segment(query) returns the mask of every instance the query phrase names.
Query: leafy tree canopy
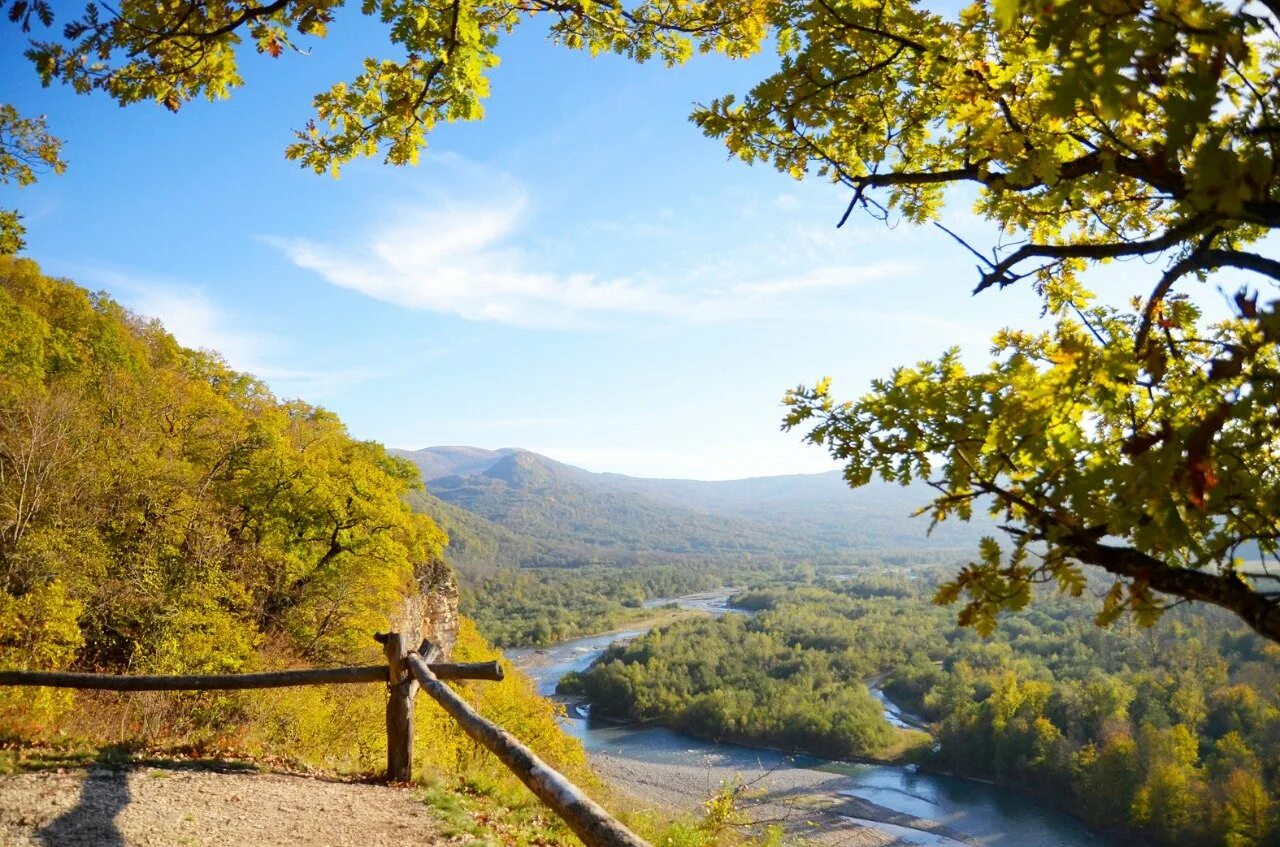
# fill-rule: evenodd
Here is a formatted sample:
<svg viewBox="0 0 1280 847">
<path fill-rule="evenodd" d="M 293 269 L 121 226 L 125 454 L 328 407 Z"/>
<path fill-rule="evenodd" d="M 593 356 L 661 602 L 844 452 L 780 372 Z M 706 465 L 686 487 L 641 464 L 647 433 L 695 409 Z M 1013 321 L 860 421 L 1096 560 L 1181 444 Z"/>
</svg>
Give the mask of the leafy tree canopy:
<svg viewBox="0 0 1280 847">
<path fill-rule="evenodd" d="M 1246 574 L 1239 563 L 1244 549 L 1280 562 L 1278 430 L 1280 311 L 1241 289 L 1229 319 L 1208 322 L 1187 295 L 1186 284 L 1228 267 L 1280 281 L 1280 263 L 1252 248 L 1280 219 L 1274 144 L 1280 129 L 1275 81 L 1280 3 L 1226 5 L 1202 0 L 1078 0 L 974 2 L 951 15 L 909 0 L 712 0 L 690 2 L 366 0 L 360 12 L 385 22 L 393 58 L 369 58 L 354 78 L 315 96 L 316 116 L 301 129 L 286 155 L 319 172 L 334 172 L 356 156 L 382 155 L 391 164 L 412 163 L 436 122 L 478 118 L 500 37 L 542 12 L 554 43 L 677 64 L 697 50 L 749 56 L 772 34 L 781 67 L 742 97 L 727 95 L 694 112 L 697 124 L 747 162 L 764 161 L 793 176 L 820 174 L 851 189 L 850 209 L 938 224 L 949 187 L 972 188 L 975 210 L 1002 234 L 993 251 L 978 251 L 977 291 L 1033 284 L 1055 324 L 1048 332 L 1005 331 L 995 341 L 993 364 L 974 372 L 955 353 L 893 373 L 857 403 L 837 403 L 826 382 L 790 393 L 787 426 L 811 426 L 808 436 L 846 463 L 848 480 L 925 478 L 939 488 L 933 518 L 966 518 L 981 498 L 1004 520 L 1016 544 L 1009 559 L 993 543 L 940 594 L 943 600 L 969 595 L 963 618 L 988 630 L 997 611 L 1026 604 L 1033 581 L 1055 581 L 1072 594 L 1083 590 L 1080 562 L 1116 575 L 1104 618 L 1131 611 L 1149 623 L 1165 605 L 1160 594 L 1224 605 L 1269 638 L 1280 640 L 1279 576 Z M 175 110 L 194 97 L 224 98 L 241 80 L 236 63 L 247 46 L 273 57 L 324 34 L 340 4 L 331 0 L 184 0 L 163 4 L 88 5 L 57 32 L 48 0 L 9 0 L 9 19 L 34 33 L 28 55 L 44 82 L 103 92 L 124 104 L 151 99 Z M 1100 302 L 1083 280 L 1093 265 L 1135 256 L 1166 263 L 1141 297 L 1122 307 Z"/>
<path fill-rule="evenodd" d="M 788 393 L 785 427 L 808 426 L 808 437 L 846 464 L 847 481 L 926 479 L 938 490 L 929 511 L 935 521 L 969 517 L 978 500 L 1003 521 L 1015 544 L 1007 559 L 994 541 L 938 595 L 944 602 L 968 595 L 962 620 L 990 632 L 997 611 L 1025 606 L 1033 582 L 1054 581 L 1073 595 L 1085 590 L 1080 562 L 1114 574 L 1101 622 L 1129 610 L 1150 624 L 1168 604 L 1158 594 L 1224 605 L 1272 640 L 1280 640 L 1279 578 L 1265 570 L 1280 549 L 1277 343 L 1280 339 L 1280 311 L 1242 288 L 1227 320 L 1207 321 L 1182 286 L 1226 267 L 1280 281 L 1280 263 L 1250 249 L 1280 220 L 1277 199 L 1274 11 L 1234 11 L 1216 3 L 1062 2 L 1033 8 L 1013 2 L 971 5 L 952 21 L 906 4 L 829 5 L 822 0 L 796 15 L 796 34 L 782 30 L 783 68 L 740 102 L 726 96 L 695 116 L 701 125 L 749 162 L 761 158 L 797 175 L 816 170 L 852 188 L 854 205 L 920 223 L 937 221 L 948 186 L 976 186 L 975 210 L 1013 240 L 982 254 L 976 290 L 1034 284 L 1054 325 L 1048 332 L 1004 331 L 995 340 L 991 365 L 971 371 L 953 348 L 934 361 L 896 370 L 857 402 L 836 402 L 826 381 Z M 1148 283 L 1150 294 L 1121 307 L 1103 304 L 1084 284 L 1083 273 L 1099 264 L 1134 256 L 1167 263 Z M 1261 553 L 1261 572 L 1245 570 L 1243 558 Z"/>
<path fill-rule="evenodd" d="M 59 173 L 66 167 L 60 157 L 61 141 L 47 132 L 45 118 L 23 118 L 12 105 L 0 104 L 0 185 L 15 184 L 20 187 L 34 183 L 40 173 L 49 170 Z M 15 210 L 0 209 L 0 255 L 12 255 L 25 247 L 20 214 Z"/>
</svg>

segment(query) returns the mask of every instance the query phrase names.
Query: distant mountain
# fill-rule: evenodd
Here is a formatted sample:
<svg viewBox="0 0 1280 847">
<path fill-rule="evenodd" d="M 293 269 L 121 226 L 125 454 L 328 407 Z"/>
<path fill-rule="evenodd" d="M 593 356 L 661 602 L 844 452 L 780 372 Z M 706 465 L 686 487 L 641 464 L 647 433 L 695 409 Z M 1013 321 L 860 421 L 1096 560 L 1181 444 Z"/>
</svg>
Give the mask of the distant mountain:
<svg viewBox="0 0 1280 847">
<path fill-rule="evenodd" d="M 410 459 L 418 466 L 424 481 L 429 481 L 442 477 L 483 472 L 504 456 L 523 451 L 512 448 L 497 450 L 460 446 L 443 446 L 414 451 L 392 450 L 392 452 Z"/>
<path fill-rule="evenodd" d="M 911 518 L 912 512 L 929 499 L 928 489 L 876 483 L 851 491 L 837 472 L 717 481 L 642 478 L 591 472 L 521 449 L 486 450 L 468 447 L 434 447 L 415 451 L 392 450 L 420 467 L 428 493 L 417 505 L 453 531 L 453 556 L 474 563 L 565 564 L 742 557 L 815 558 L 915 551 L 954 555 L 972 550 L 978 538 L 993 529 L 988 522 L 944 524 L 927 536 L 928 518 Z"/>
</svg>

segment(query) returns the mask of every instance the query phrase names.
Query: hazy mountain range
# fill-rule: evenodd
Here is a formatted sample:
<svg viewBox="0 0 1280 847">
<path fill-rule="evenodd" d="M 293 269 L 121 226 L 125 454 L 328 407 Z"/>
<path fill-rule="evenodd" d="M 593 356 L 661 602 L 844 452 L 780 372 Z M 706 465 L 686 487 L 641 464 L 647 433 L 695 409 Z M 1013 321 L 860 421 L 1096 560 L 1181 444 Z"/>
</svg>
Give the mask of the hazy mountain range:
<svg viewBox="0 0 1280 847">
<path fill-rule="evenodd" d="M 912 512 L 929 499 L 928 489 L 876 482 L 852 491 L 837 472 L 716 481 L 642 478 L 587 471 L 520 448 L 489 450 L 471 447 L 431 447 L 415 451 L 392 450 L 420 467 L 428 494 L 415 496 L 415 506 L 435 517 L 452 536 L 450 557 L 463 566 L 609 563 L 741 557 L 797 559 L 936 552 L 941 558 L 971 553 L 979 537 L 993 531 L 989 521 L 947 522 L 928 535 L 928 518 L 911 518 Z"/>
</svg>

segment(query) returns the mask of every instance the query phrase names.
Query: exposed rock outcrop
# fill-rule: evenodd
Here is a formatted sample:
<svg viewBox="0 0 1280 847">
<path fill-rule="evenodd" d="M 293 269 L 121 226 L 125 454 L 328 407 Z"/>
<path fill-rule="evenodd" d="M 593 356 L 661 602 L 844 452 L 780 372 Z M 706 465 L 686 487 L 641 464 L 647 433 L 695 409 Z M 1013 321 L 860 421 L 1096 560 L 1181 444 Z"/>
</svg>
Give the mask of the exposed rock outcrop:
<svg viewBox="0 0 1280 847">
<path fill-rule="evenodd" d="M 415 575 L 418 592 L 404 599 L 399 615 L 394 620 L 397 630 L 406 636 L 407 643 L 417 645 L 425 637 L 441 648 L 444 659 L 448 659 L 457 640 L 459 621 L 459 591 L 455 575 L 450 567 L 442 561 L 432 561 L 419 566 Z"/>
</svg>

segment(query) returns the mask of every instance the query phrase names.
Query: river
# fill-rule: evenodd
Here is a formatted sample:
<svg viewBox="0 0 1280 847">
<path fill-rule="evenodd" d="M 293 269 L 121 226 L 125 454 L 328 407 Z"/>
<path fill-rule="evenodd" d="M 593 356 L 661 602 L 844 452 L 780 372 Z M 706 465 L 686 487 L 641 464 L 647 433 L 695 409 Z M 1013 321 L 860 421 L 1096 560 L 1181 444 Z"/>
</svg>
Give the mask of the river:
<svg viewBox="0 0 1280 847">
<path fill-rule="evenodd" d="M 824 799 L 822 814 L 804 813 L 824 828 L 841 828 L 840 844 L 895 845 L 923 844 L 955 847 L 971 844 L 1011 847 L 1117 847 L 1121 843 L 1093 833 L 1073 818 L 1036 799 L 985 783 L 920 772 L 909 766 L 846 763 L 698 739 L 658 727 L 625 726 L 590 720 L 587 710 L 573 705 L 564 723 L 566 730 L 581 740 L 595 764 L 609 780 L 622 783 L 618 787 L 657 803 L 696 808 L 696 797 L 706 797 L 724 779 L 740 772 L 746 782 L 756 778 L 771 794 L 796 796 L 805 791 Z M 567 641 L 544 649 L 523 648 L 506 651 L 508 656 L 536 681 L 540 692 L 551 697 L 560 678 L 568 672 L 586 670 L 612 642 L 638 637 L 646 630 L 639 629 Z M 724 591 L 650 603 L 654 606 L 672 602 L 717 614 L 731 613 Z M 898 726 L 912 721 L 875 686 L 872 690 L 885 706 L 886 719 Z"/>
</svg>

